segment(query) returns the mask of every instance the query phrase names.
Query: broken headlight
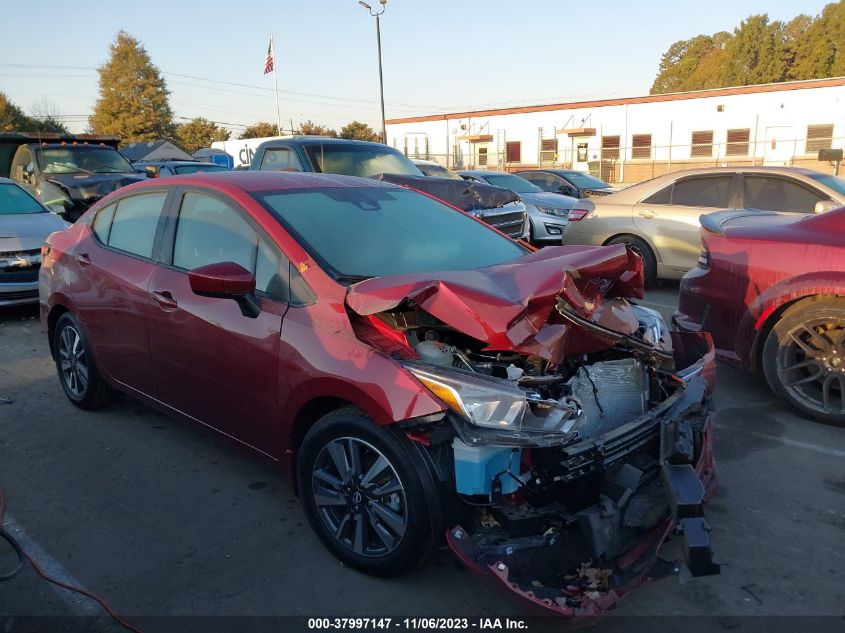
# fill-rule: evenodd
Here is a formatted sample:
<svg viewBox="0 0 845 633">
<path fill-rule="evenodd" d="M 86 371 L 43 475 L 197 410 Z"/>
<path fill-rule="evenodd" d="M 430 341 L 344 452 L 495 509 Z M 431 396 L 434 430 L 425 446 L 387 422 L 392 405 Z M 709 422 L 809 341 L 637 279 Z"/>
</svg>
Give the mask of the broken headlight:
<svg viewBox="0 0 845 633">
<path fill-rule="evenodd" d="M 447 370 L 436 369 L 432 367 L 406 363 L 405 368 L 409 371 L 430 391 L 457 413 L 476 426 L 506 430 L 519 430 L 528 407 L 525 393 L 509 381 L 451 369 Z"/>
</svg>

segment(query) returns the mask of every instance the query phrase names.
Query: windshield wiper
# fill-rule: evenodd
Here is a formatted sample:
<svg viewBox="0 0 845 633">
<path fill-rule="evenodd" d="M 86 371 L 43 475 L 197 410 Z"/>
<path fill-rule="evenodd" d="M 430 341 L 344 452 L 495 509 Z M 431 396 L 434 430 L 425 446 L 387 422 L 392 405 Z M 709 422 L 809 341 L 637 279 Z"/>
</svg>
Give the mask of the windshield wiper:
<svg viewBox="0 0 845 633">
<path fill-rule="evenodd" d="M 337 275 L 333 277 L 336 281 L 343 284 L 350 285 L 372 278 L 372 276 L 352 275 Z"/>
</svg>

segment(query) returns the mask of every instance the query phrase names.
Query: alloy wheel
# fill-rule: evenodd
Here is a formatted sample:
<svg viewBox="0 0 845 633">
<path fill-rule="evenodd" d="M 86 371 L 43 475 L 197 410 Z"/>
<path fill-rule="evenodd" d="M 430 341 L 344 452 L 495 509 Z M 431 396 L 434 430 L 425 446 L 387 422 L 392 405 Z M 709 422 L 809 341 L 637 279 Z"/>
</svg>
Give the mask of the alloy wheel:
<svg viewBox="0 0 845 633">
<path fill-rule="evenodd" d="M 407 504 L 404 488 L 395 470 L 383 453 L 369 443 L 353 437 L 341 437 L 328 442 L 318 453 L 312 471 L 312 490 L 317 512 L 328 530 L 341 545 L 358 555 L 368 557 L 384 556 L 395 550 L 402 541 L 408 522 Z"/>
<path fill-rule="evenodd" d="M 73 396 L 79 398 L 85 394 L 89 380 L 89 366 L 81 335 L 72 325 L 66 325 L 61 331 L 58 351 L 61 374 L 64 384 Z"/>
<path fill-rule="evenodd" d="M 791 395 L 812 410 L 835 415 L 845 413 L 845 322 L 821 318 L 805 322 L 791 329 L 778 352 L 777 373 L 784 387 Z"/>
</svg>

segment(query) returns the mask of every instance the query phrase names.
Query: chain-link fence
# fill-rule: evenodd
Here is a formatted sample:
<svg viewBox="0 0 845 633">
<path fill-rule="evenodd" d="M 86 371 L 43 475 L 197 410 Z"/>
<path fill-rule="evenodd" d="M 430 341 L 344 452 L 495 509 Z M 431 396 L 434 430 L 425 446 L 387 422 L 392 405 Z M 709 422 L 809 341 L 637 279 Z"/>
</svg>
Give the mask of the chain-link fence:
<svg viewBox="0 0 845 633">
<path fill-rule="evenodd" d="M 619 137 L 591 138 L 591 143 L 577 142 L 568 143 L 563 139 L 540 139 L 535 156 L 515 155 L 507 149 L 497 149 L 494 143 L 471 145 L 454 145 L 450 154 L 431 152 L 426 138 L 417 139 L 407 147 L 400 147 L 409 158 L 432 161 L 451 170 L 480 169 L 503 171 L 536 168 L 564 168 L 585 171 L 610 183 L 634 183 L 679 170 L 707 167 L 751 165 L 802 166 L 826 172 L 832 172 L 831 163 L 817 159 L 819 150 L 845 146 L 845 139 L 828 136 L 816 136 L 807 138 L 781 139 L 767 137 L 755 139 L 744 133 L 728 134 L 727 141 L 715 142 L 711 133 L 693 133 L 692 144 L 652 145 L 649 135 L 634 135 L 630 146 L 619 146 Z"/>
</svg>

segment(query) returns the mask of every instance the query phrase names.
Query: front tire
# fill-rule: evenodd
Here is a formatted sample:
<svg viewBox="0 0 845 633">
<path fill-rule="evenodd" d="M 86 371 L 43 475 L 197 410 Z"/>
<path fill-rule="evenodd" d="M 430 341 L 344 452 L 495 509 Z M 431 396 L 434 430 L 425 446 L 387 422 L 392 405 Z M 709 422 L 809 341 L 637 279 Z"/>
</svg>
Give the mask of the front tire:
<svg viewBox="0 0 845 633">
<path fill-rule="evenodd" d="M 817 297 L 802 301 L 788 309 L 774 326 L 767 337 L 763 351 L 763 370 L 770 388 L 800 412 L 821 422 L 845 427 L 845 299 L 837 298 Z"/>
<path fill-rule="evenodd" d="M 96 409 L 106 404 L 112 392 L 99 373 L 79 319 L 71 313 L 65 313 L 59 318 L 53 334 L 54 338 L 55 361 L 60 383 L 68 399 L 78 407 L 89 410 Z"/>
<path fill-rule="evenodd" d="M 322 417 L 307 433 L 301 445 L 297 462 L 297 485 L 305 513 L 312 528 L 328 550 L 346 565 L 375 576 L 390 577 L 410 570 L 422 561 L 431 549 L 431 524 L 420 475 L 424 466 L 417 455 L 406 446 L 408 439 L 378 425 L 356 407 L 345 407 Z"/>
<path fill-rule="evenodd" d="M 647 242 L 641 238 L 631 235 L 624 235 L 615 238 L 607 242 L 608 245 L 617 244 L 623 244 L 629 247 L 641 257 L 643 261 L 644 281 L 646 287 L 651 287 L 657 282 L 657 263 L 655 254 Z"/>
</svg>

